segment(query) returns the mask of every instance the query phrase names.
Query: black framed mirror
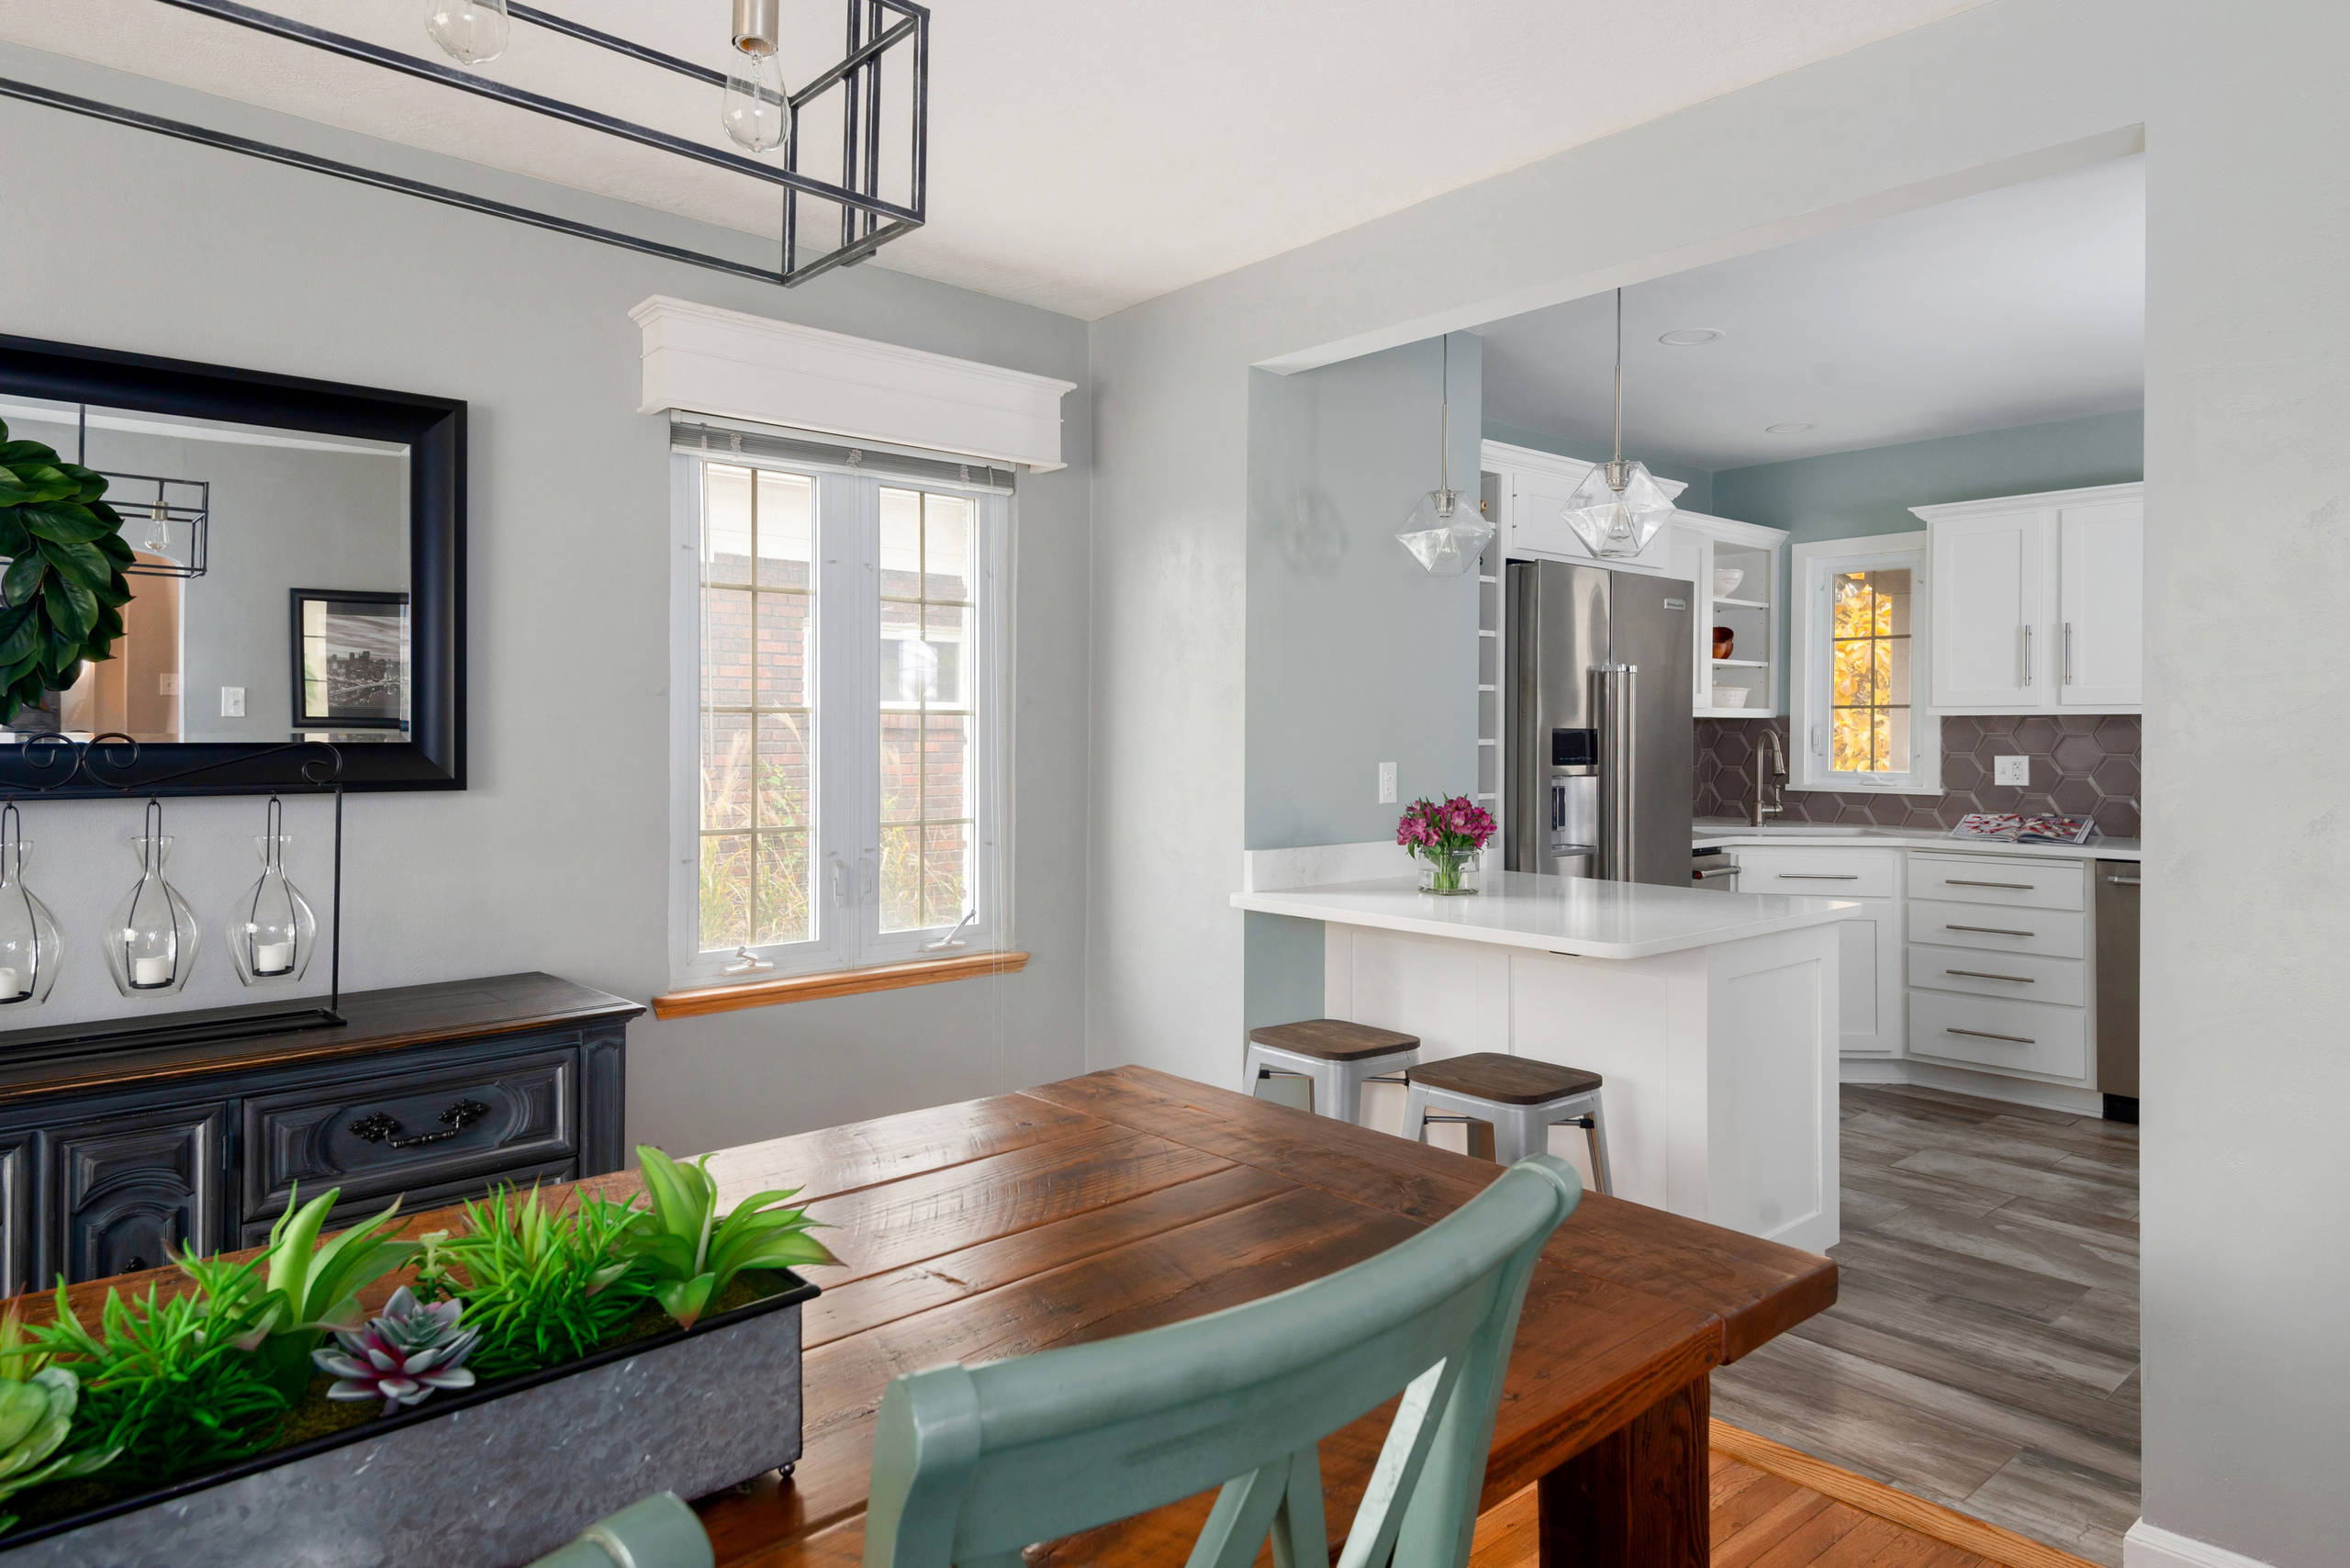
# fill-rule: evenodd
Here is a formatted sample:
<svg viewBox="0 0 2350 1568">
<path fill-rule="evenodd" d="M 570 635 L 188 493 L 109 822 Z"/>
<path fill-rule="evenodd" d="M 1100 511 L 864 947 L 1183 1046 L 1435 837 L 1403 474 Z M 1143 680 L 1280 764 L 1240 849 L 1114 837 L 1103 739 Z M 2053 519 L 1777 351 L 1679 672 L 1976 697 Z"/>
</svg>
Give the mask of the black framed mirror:
<svg viewBox="0 0 2350 1568">
<path fill-rule="evenodd" d="M 109 478 L 105 498 L 120 515 L 136 562 L 122 568 L 132 591 L 113 651 L 0 726 L 0 790 L 39 788 L 59 795 L 119 792 L 57 779 L 56 747 L 26 744 L 43 732 L 82 740 L 113 736 L 106 774 L 128 787 L 200 767 L 199 777 L 156 786 L 162 794 L 302 788 L 320 741 L 337 748 L 344 788 L 369 790 L 464 788 L 464 577 L 466 405 L 460 401 L 0 335 L 0 416 L 11 442 L 37 442 Z"/>
</svg>

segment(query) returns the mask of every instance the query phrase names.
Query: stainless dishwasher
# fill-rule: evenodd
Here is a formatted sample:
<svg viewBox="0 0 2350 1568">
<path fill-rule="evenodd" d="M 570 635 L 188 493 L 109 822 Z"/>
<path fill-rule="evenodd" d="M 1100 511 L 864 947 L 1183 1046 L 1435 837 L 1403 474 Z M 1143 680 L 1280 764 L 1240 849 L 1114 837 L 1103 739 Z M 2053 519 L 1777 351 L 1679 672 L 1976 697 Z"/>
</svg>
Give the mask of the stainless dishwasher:
<svg viewBox="0 0 2350 1568">
<path fill-rule="evenodd" d="M 2140 897 L 2142 868 L 2138 862 L 2102 860 L 2095 863 L 2094 900 L 2096 956 L 2095 978 L 2097 1078 L 2107 1120 L 2132 1124 L 2139 1121 L 2140 994 Z"/>
<path fill-rule="evenodd" d="M 1719 847 L 1699 847 L 1693 850 L 1693 886 L 1702 890 L 1737 891 L 1740 870 L 1739 861 L 1734 854 Z"/>
</svg>

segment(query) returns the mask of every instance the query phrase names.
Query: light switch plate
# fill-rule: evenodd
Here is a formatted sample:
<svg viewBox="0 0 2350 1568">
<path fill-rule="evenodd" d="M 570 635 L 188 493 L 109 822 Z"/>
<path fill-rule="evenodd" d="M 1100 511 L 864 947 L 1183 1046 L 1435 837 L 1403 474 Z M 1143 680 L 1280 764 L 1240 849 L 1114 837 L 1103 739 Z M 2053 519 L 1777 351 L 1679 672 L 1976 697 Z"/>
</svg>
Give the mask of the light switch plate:
<svg viewBox="0 0 2350 1568">
<path fill-rule="evenodd" d="M 177 672 L 165 672 L 159 675 L 159 696 L 174 697 L 181 695 L 181 675 Z"/>
<path fill-rule="evenodd" d="M 1394 804 L 1397 801 L 1397 787 L 1396 764 L 1391 760 L 1380 763 L 1378 776 L 1379 803 Z"/>
<path fill-rule="evenodd" d="M 246 694 L 244 687 L 225 687 L 220 688 L 220 717 L 244 717 L 246 712 Z"/>
<path fill-rule="evenodd" d="M 2030 756 L 2000 756 L 1995 757 L 1994 780 L 1995 785 L 2029 787 Z"/>
</svg>

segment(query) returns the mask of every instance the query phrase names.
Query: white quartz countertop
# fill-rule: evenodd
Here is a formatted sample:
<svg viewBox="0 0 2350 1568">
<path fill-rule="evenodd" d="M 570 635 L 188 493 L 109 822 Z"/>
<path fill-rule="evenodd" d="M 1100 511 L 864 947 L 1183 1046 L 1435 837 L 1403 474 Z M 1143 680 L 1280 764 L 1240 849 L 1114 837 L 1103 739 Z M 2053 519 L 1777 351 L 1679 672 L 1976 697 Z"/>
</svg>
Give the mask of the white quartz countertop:
<svg viewBox="0 0 2350 1568">
<path fill-rule="evenodd" d="M 1595 958 L 1633 959 L 1841 921 L 1861 907 L 1849 902 L 1818 897 L 1745 893 L 1488 870 L 1476 896 L 1440 896 L 1420 892 L 1414 876 L 1258 890 L 1233 894 L 1231 903 L 1242 910 Z"/>
<path fill-rule="evenodd" d="M 1693 825 L 1693 842 L 1696 848 L 1776 845 L 1811 846 L 1893 847 L 2041 858 L 2141 860 L 2141 840 L 2098 836 L 2083 845 L 1960 840 L 1941 830 L 1921 830 L 1816 823 L 1768 823 L 1759 829 L 1736 820 L 1699 819 Z"/>
</svg>

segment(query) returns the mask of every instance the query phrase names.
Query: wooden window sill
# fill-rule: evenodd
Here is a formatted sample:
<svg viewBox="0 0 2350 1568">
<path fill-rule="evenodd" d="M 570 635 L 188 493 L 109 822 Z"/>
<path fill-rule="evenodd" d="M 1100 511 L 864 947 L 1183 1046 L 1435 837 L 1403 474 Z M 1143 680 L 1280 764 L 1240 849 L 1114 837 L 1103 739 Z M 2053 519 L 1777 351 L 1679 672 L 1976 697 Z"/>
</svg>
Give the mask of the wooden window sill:
<svg viewBox="0 0 2350 1568">
<path fill-rule="evenodd" d="M 656 1019 L 691 1017 L 792 1002 L 919 986 L 995 974 L 1016 973 L 1024 969 L 1029 956 L 1024 950 L 979 953 L 670 992 L 654 996 L 651 1004 Z"/>
</svg>

